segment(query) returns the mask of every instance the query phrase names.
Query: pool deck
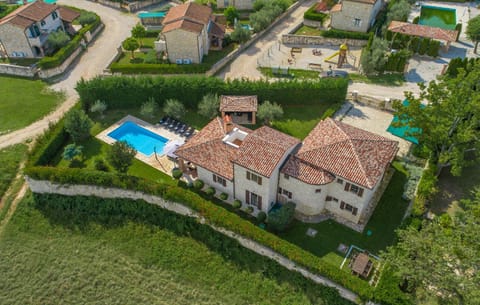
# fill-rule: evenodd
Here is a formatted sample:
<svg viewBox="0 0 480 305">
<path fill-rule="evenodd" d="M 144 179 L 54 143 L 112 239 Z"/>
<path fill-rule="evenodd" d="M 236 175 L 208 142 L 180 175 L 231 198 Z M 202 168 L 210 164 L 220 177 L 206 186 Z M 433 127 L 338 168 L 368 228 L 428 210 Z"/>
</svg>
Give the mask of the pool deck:
<svg viewBox="0 0 480 305">
<path fill-rule="evenodd" d="M 96 138 L 106 143 L 111 145 L 118 141 L 108 136 L 108 134 L 119 127 L 125 122 L 130 121 L 135 123 L 141 127 L 165 138 L 169 140 L 166 145 L 171 142 L 175 140 L 182 144 L 185 142 L 185 137 L 180 136 L 170 131 L 163 126 L 159 124 L 152 125 L 152 124 L 130 115 L 127 116 L 118 121 L 103 131 L 96 135 Z M 147 156 L 139 152 L 134 156 L 141 161 L 171 176 L 172 169 L 175 167 L 175 163 L 169 158 L 165 155 L 157 155 L 157 159 L 153 153 L 151 156 Z"/>
</svg>

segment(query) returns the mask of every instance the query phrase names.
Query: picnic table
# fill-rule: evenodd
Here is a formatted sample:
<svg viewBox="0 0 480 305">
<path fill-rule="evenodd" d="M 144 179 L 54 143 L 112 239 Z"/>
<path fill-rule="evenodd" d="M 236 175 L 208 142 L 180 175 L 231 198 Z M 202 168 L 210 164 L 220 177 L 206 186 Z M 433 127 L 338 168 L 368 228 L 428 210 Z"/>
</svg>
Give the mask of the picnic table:
<svg viewBox="0 0 480 305">
<path fill-rule="evenodd" d="M 369 276 L 373 268 L 373 264 L 368 255 L 368 254 L 363 252 L 358 254 L 352 258 L 352 262 L 351 269 L 353 273 L 359 276 L 366 278 Z"/>
</svg>

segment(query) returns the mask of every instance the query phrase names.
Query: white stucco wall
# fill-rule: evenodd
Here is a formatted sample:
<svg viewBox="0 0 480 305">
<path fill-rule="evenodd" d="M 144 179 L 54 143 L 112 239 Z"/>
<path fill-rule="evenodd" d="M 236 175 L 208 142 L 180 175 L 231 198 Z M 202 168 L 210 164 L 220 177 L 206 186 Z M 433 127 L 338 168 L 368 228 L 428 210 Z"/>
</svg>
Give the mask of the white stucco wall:
<svg viewBox="0 0 480 305">
<path fill-rule="evenodd" d="M 366 3 L 362 3 L 353 1 L 343 1 L 342 6 L 342 10 L 331 14 L 331 26 L 336 29 L 350 31 L 363 32 L 367 32 L 380 9 L 383 3 L 382 0 L 378 0 L 374 5 Z M 355 27 L 354 21 L 356 18 L 361 20 L 360 25 Z"/>
<path fill-rule="evenodd" d="M 217 191 L 217 193 L 220 193 L 224 192 L 230 195 L 228 196 L 230 197 L 234 197 L 233 182 L 224 178 L 226 180 L 226 184 L 225 188 L 222 184 L 213 181 L 213 173 L 210 171 L 201 167 L 196 166 L 198 167 L 197 168 L 198 179 L 200 179 L 207 185 L 214 187 Z"/>
<path fill-rule="evenodd" d="M 279 187 L 288 191 L 292 193 L 292 199 L 285 199 L 285 201 L 291 201 L 296 203 L 296 210 L 305 215 L 310 216 L 321 214 L 325 208 L 325 199 L 327 195 L 328 187 L 327 185 L 311 185 L 292 177 L 287 178 L 286 180 L 285 175 L 281 174 L 279 181 Z M 321 189 L 320 193 L 315 192 L 317 189 Z"/>
</svg>

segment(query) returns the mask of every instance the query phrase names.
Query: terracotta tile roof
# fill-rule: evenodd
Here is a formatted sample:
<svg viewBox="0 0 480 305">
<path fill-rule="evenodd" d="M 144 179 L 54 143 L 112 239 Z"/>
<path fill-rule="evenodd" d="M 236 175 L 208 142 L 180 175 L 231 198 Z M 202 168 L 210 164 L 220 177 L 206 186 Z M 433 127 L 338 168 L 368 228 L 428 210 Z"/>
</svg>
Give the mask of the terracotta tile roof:
<svg viewBox="0 0 480 305">
<path fill-rule="evenodd" d="M 181 19 L 188 19 L 192 21 L 195 21 L 204 25 L 208 24 L 211 19 L 212 11 L 209 7 L 192 2 L 187 3 L 170 8 L 168 12 L 163 21 L 164 26 L 165 25 L 171 22 Z"/>
<path fill-rule="evenodd" d="M 270 177 L 273 171 L 287 151 L 294 146 L 300 143 L 299 140 L 269 127 L 264 126 L 249 134 L 245 139 L 240 147 L 237 157 L 233 162 L 239 165 L 266 177 Z"/>
<path fill-rule="evenodd" d="M 459 31 L 453 30 L 449 30 L 423 25 L 397 21 L 392 21 L 388 27 L 388 30 L 394 32 L 412 36 L 416 36 L 421 37 L 447 41 L 450 42 L 455 42 Z"/>
<path fill-rule="evenodd" d="M 80 13 L 66 7 L 59 6 L 58 9 L 61 19 L 66 22 L 71 23 L 77 18 L 80 16 Z"/>
<path fill-rule="evenodd" d="M 344 0 L 342 1 L 348 2 L 348 1 L 352 2 L 356 2 L 368 4 L 372 4 L 372 5 L 376 3 L 379 0 Z"/>
<path fill-rule="evenodd" d="M 8 23 L 25 28 L 29 26 L 34 23 L 42 20 L 50 14 L 54 12 L 58 7 L 52 4 L 48 4 L 42 1 L 34 1 L 36 2 L 29 3 L 20 7 L 11 13 L 0 20 L 0 24 Z"/>
<path fill-rule="evenodd" d="M 330 11 L 331 13 L 338 12 L 342 10 L 342 4 L 340 3 L 341 4 L 336 4 L 332 7 Z"/>
<path fill-rule="evenodd" d="M 288 160 L 281 170 L 281 173 L 286 174 L 306 183 L 314 185 L 321 185 L 329 183 L 335 180 L 335 176 L 324 170 L 306 162 L 294 156 L 290 156 Z"/>
<path fill-rule="evenodd" d="M 295 156 L 299 159 L 320 169 L 344 178 L 356 184 L 372 189 L 381 178 L 385 169 L 395 156 L 398 149 L 398 142 L 383 137 L 328 118 L 317 125 L 304 140 L 303 145 Z"/>
<path fill-rule="evenodd" d="M 175 154 L 183 159 L 191 162 L 210 171 L 228 179 L 229 180 L 233 180 L 233 165 L 232 160 L 237 156 L 239 149 L 227 144 L 222 141 L 225 135 L 225 131 L 223 123 L 221 119 L 217 117 L 210 122 L 187 142 L 176 150 Z M 235 127 L 247 132 L 251 132 L 250 129 L 234 124 Z"/>
<path fill-rule="evenodd" d="M 232 96 L 222 95 L 220 98 L 220 111 L 231 112 L 257 112 L 257 96 Z"/>
<path fill-rule="evenodd" d="M 225 26 L 216 22 L 212 22 L 209 30 L 209 34 L 216 37 L 223 38 L 225 34 Z"/>
<path fill-rule="evenodd" d="M 187 20 L 182 20 L 182 19 L 167 24 L 163 27 L 162 32 L 162 33 L 166 33 L 177 29 L 182 29 L 190 32 L 199 33 L 203 30 L 203 25 L 198 23 Z"/>
<path fill-rule="evenodd" d="M 322 1 L 320 1 L 320 3 L 319 1 L 315 7 L 315 11 L 318 12 L 324 12 L 328 10 L 328 7 L 326 2 Z"/>
</svg>

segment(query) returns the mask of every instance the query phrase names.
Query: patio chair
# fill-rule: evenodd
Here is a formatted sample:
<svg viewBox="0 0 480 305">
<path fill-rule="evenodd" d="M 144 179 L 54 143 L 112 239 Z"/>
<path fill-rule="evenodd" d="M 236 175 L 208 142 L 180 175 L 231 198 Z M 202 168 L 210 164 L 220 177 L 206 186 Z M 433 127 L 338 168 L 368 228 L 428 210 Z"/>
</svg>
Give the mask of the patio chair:
<svg viewBox="0 0 480 305">
<path fill-rule="evenodd" d="M 171 122 L 171 118 L 170 117 L 166 117 L 166 118 L 163 123 L 160 123 L 164 126 L 168 126 Z"/>
<path fill-rule="evenodd" d="M 177 133 L 181 135 L 186 132 L 186 131 L 189 127 L 185 124 L 181 124 L 183 125 L 177 130 Z"/>
<path fill-rule="evenodd" d="M 182 128 L 186 125 L 185 124 L 181 122 L 179 122 L 179 123 L 174 129 L 175 133 L 176 133 Z"/>
<path fill-rule="evenodd" d="M 168 126 L 168 129 L 171 130 L 178 124 L 178 123 L 179 122 L 174 119 L 173 118 L 171 122 Z"/>
<path fill-rule="evenodd" d="M 163 125 L 163 124 L 168 118 L 169 117 L 166 116 L 162 117 L 158 123 L 162 125 Z"/>
</svg>

